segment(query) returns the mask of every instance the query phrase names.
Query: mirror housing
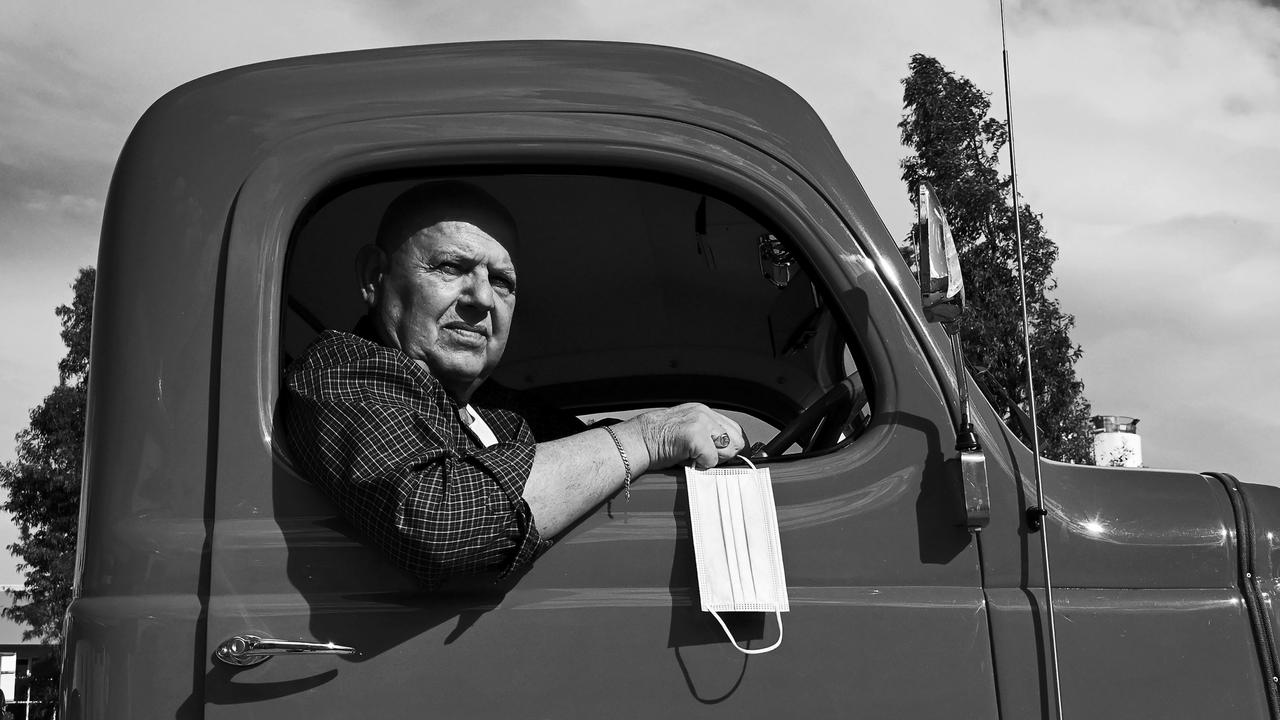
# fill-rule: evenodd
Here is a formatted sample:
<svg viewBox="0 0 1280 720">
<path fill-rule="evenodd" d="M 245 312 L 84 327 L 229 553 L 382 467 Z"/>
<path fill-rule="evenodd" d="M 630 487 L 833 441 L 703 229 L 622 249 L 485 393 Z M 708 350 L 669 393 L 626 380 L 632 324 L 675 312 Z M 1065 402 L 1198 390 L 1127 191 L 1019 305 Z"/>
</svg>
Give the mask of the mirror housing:
<svg viewBox="0 0 1280 720">
<path fill-rule="evenodd" d="M 917 241 L 919 250 L 919 281 L 922 293 L 922 303 L 925 316 L 928 321 L 949 325 L 962 316 L 964 309 L 964 287 L 958 254 L 939 196 L 929 183 L 922 181 L 918 188 L 918 203 Z"/>
</svg>

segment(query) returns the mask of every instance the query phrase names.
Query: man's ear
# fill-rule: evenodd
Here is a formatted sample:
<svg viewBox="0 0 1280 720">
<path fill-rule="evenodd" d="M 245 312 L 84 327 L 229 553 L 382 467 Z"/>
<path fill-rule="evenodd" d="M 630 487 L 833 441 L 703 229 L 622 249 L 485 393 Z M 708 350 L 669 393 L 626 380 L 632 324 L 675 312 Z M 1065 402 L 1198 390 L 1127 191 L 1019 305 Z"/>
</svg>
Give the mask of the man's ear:
<svg viewBox="0 0 1280 720">
<path fill-rule="evenodd" d="M 361 295 L 367 306 L 371 308 L 378 304 L 382 276 L 385 270 L 386 262 L 386 255 L 384 251 L 375 245 L 370 244 L 362 247 L 357 254 L 356 267 Z"/>
</svg>

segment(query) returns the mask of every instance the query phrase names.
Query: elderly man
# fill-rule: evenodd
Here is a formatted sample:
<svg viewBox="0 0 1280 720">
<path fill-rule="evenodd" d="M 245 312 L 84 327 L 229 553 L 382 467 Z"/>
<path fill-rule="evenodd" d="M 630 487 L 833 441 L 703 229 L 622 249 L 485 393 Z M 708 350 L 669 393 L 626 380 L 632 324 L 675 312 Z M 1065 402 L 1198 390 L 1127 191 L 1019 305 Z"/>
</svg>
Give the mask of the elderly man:
<svg viewBox="0 0 1280 720">
<path fill-rule="evenodd" d="M 361 292 L 369 312 L 353 333 L 326 331 L 287 372 L 286 419 L 296 453 L 310 477 L 320 484 L 355 526 L 401 566 L 433 586 L 450 575 L 497 569 L 506 572 L 529 564 L 550 545 L 550 539 L 644 472 L 690 461 L 707 468 L 736 455 L 746 443 L 741 428 L 733 421 L 697 403 L 649 412 L 622 423 L 536 443 L 526 419 L 510 410 L 471 406 L 472 397 L 502 358 L 517 298 L 516 227 L 506 209 L 478 187 L 458 182 L 435 182 L 416 186 L 394 200 L 385 214 L 374 245 L 363 248 L 357 260 Z"/>
</svg>

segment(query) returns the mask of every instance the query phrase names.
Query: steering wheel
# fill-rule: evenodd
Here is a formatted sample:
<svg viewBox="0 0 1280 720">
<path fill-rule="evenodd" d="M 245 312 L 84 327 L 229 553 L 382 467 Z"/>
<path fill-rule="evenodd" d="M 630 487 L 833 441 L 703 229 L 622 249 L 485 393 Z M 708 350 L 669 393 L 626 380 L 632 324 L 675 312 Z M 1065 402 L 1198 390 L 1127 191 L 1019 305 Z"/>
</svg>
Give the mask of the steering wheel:
<svg viewBox="0 0 1280 720">
<path fill-rule="evenodd" d="M 833 421 L 850 416 L 854 410 L 867 403 L 865 388 L 854 373 L 834 386 L 787 424 L 769 441 L 757 451 L 757 455 L 776 456 L 798 441 L 813 436 L 813 445 L 832 443 L 836 440 L 843 423 Z M 813 435 L 816 430 L 821 437 Z"/>
</svg>

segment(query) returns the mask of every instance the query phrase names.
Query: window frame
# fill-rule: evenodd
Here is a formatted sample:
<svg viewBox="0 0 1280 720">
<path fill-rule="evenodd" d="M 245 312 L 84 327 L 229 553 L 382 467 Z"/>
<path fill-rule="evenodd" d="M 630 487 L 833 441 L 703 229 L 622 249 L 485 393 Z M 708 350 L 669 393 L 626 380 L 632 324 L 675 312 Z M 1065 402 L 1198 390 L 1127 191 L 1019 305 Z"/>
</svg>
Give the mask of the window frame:
<svg viewBox="0 0 1280 720">
<path fill-rule="evenodd" d="M 571 113 L 515 113 L 477 124 L 462 116 L 429 116 L 385 119 L 327 127 L 300 134 L 280 144 L 243 184 L 232 212 L 231 237 L 257 237 L 256 273 L 228 272 L 227 311 L 235 316 L 243 308 L 257 317 L 254 333 L 226 333 L 224 351 L 235 352 L 235 345 L 251 342 L 257 362 L 258 425 L 262 438 L 281 454 L 280 443 L 272 443 L 274 407 L 278 394 L 287 261 L 297 229 L 315 205 L 341 191 L 390 174 L 471 175 L 525 168 L 553 171 L 654 174 L 685 179 L 752 208 L 791 240 L 796 257 L 819 288 L 840 332 L 852 348 L 870 394 L 873 419 L 893 408 L 892 366 L 874 313 L 864 312 L 854 318 L 841 298 L 859 294 L 857 284 L 875 276 L 878 301 L 893 308 L 893 301 L 850 227 L 818 192 L 770 155 L 712 131 L 667 120 Z M 850 438 L 832 447 L 776 459 L 803 459 L 842 450 L 859 438 Z M 230 264 L 249 261 L 232 249 Z M 423 126 L 437 131 L 431 140 L 423 141 Z M 251 288 L 242 286 L 248 276 L 256 279 Z"/>
</svg>

